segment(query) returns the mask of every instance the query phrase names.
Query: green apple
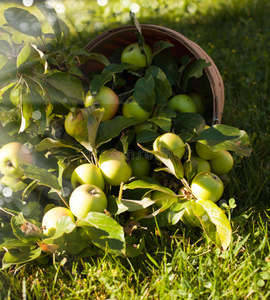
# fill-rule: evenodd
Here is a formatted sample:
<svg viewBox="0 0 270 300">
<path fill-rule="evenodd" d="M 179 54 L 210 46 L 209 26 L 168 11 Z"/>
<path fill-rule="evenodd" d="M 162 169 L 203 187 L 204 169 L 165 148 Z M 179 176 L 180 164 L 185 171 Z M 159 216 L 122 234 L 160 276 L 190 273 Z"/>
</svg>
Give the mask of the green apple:
<svg viewBox="0 0 270 300">
<path fill-rule="evenodd" d="M 192 193 L 197 199 L 210 200 L 214 202 L 218 201 L 221 197 L 223 193 L 224 189 L 224 186 L 222 180 L 215 174 L 211 172 L 202 172 L 198 174 L 197 174 L 192 181 L 190 186 Z"/>
<path fill-rule="evenodd" d="M 124 103 L 122 109 L 122 113 L 124 117 L 129 118 L 134 117 L 137 121 L 142 122 L 146 121 L 149 117 L 150 117 L 151 113 L 143 109 L 135 100 L 133 96 L 130 96 Z"/>
<path fill-rule="evenodd" d="M 70 136 L 75 137 L 80 135 L 80 133 L 84 131 L 83 128 L 83 126 L 85 126 L 84 118 L 83 114 L 81 110 L 75 111 L 77 112 L 70 111 L 67 115 L 64 122 L 64 126 L 66 131 Z"/>
<path fill-rule="evenodd" d="M 180 95 L 176 95 L 171 98 L 168 103 L 169 108 L 176 112 L 185 113 L 197 113 L 197 110 L 196 105 L 191 96 L 189 96 L 185 94 L 178 94 Z"/>
<path fill-rule="evenodd" d="M 131 176 L 132 172 L 131 166 L 129 164 L 124 153 L 113 148 L 104 151 L 100 154 L 98 163 L 101 170 L 106 183 L 113 186 L 117 186 L 124 182 L 128 181 Z"/>
<path fill-rule="evenodd" d="M 192 209 L 192 205 L 190 203 L 185 209 L 184 214 L 183 214 L 181 219 L 183 223 L 192 227 L 201 227 L 201 224 L 199 218 L 195 216 Z"/>
<path fill-rule="evenodd" d="M 197 174 L 206 171 L 211 172 L 211 167 L 209 161 L 208 161 L 197 156 L 191 156 L 190 160 L 183 163 L 184 173 L 186 178 L 188 179 L 192 178 Z"/>
<path fill-rule="evenodd" d="M 44 215 L 42 220 L 42 224 L 43 232 L 46 236 L 50 237 L 53 236 L 57 228 L 57 224 L 62 218 L 62 217 L 66 216 L 70 217 L 73 222 L 75 222 L 75 219 L 72 213 L 68 208 L 62 207 L 56 207 L 49 209 Z"/>
<path fill-rule="evenodd" d="M 219 152 L 220 151 L 213 151 L 209 146 L 198 141 L 196 141 L 195 146 L 196 152 L 198 156 L 206 160 L 210 160 L 216 158 L 218 156 Z"/>
<path fill-rule="evenodd" d="M 144 45 L 144 50 L 145 54 L 143 53 L 142 52 L 140 48 L 138 43 L 131 43 L 122 51 L 121 58 L 121 62 L 124 63 L 128 63 L 134 65 L 135 67 L 142 68 L 148 66 L 151 62 L 152 50 L 149 45 L 145 44 Z"/>
<path fill-rule="evenodd" d="M 75 188 L 80 185 L 85 184 L 91 184 L 96 186 L 103 190 L 105 186 L 105 181 L 102 174 L 101 170 L 96 165 L 88 163 L 83 163 L 85 164 L 80 165 L 77 167 L 75 169 L 72 173 L 71 178 L 71 183 L 73 187 L 74 188 Z"/>
<path fill-rule="evenodd" d="M 218 175 L 224 175 L 228 173 L 233 168 L 234 162 L 233 155 L 232 157 L 231 153 L 226 150 L 221 150 L 218 154 L 218 156 L 208 162 L 210 162 L 212 172 Z"/>
<path fill-rule="evenodd" d="M 23 170 L 20 168 L 20 164 L 32 164 L 33 162 L 33 157 L 31 152 L 29 148 L 25 145 L 19 142 L 10 142 L 2 147 L 0 150 L 0 170 L 2 174 L 10 177 L 17 178 L 21 178 L 24 174 Z"/>
<path fill-rule="evenodd" d="M 195 158 L 197 162 L 197 173 L 200 173 L 206 171 L 211 172 L 211 166 L 208 160 L 206 160 L 198 156 L 195 157 Z"/>
<path fill-rule="evenodd" d="M 130 163 L 129 161 L 132 171 L 132 176 L 137 177 L 141 177 L 148 176 L 150 172 L 151 168 L 151 164 L 150 164 L 149 160 L 142 156 L 138 155 L 130 159 Z"/>
<path fill-rule="evenodd" d="M 193 100 L 196 106 L 197 112 L 199 114 L 203 115 L 205 112 L 205 110 L 203 98 L 201 94 L 196 92 L 192 92 L 187 95 L 190 96 Z"/>
<path fill-rule="evenodd" d="M 90 91 L 86 94 L 85 99 L 85 107 L 93 106 L 97 108 L 104 108 L 104 113 L 102 117 L 101 121 L 104 121 L 109 120 L 113 118 L 117 112 L 119 105 L 119 99 L 116 93 L 110 88 L 106 86 L 103 86 L 100 90 L 98 94 L 94 96 L 92 95 L 91 95 Z"/>
<path fill-rule="evenodd" d="M 178 202 L 178 198 L 176 194 L 172 191 L 171 192 L 169 195 L 168 193 L 161 191 L 156 190 L 152 192 L 151 196 L 151 200 L 155 201 L 155 204 L 160 207 L 167 203 L 170 204 L 172 204 Z"/>
<path fill-rule="evenodd" d="M 78 218 L 82 218 L 86 217 L 89 212 L 99 212 L 103 213 L 107 207 L 107 198 L 105 194 L 99 187 L 89 184 L 83 184 L 75 188 L 75 189 L 70 196 L 69 203 L 71 212 Z"/>
<path fill-rule="evenodd" d="M 156 151 L 166 151 L 166 149 L 171 151 L 174 155 L 180 159 L 183 157 L 185 150 L 185 145 L 183 141 L 179 136 L 174 133 L 170 132 L 168 132 L 156 138 L 153 144 L 153 150 Z"/>
</svg>

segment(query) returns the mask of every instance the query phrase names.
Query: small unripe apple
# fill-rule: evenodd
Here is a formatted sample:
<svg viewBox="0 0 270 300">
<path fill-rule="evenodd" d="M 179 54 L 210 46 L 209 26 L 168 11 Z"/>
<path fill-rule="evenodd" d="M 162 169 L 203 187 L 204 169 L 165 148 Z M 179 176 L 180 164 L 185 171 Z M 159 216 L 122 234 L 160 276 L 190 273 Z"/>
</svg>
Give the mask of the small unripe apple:
<svg viewBox="0 0 270 300">
<path fill-rule="evenodd" d="M 171 194 L 166 193 L 161 191 L 156 190 L 152 192 L 151 196 L 151 200 L 155 201 L 155 204 L 160 207 L 167 203 L 170 204 L 172 204 L 178 202 L 178 197 L 176 197 L 176 194 L 172 192 Z"/>
<path fill-rule="evenodd" d="M 133 96 L 131 96 L 124 102 L 122 110 L 122 113 L 124 117 L 129 118 L 134 117 L 137 121 L 142 122 L 146 121 L 149 117 L 150 117 L 151 113 L 143 109 L 135 100 Z"/>
<path fill-rule="evenodd" d="M 190 186 L 192 193 L 197 199 L 210 200 L 214 202 L 218 201 L 221 197 L 223 193 L 224 189 L 224 186 L 222 180 L 215 174 L 211 172 L 202 172 L 198 174 L 197 174 L 192 181 Z"/>
<path fill-rule="evenodd" d="M 126 157 L 124 153 L 113 148 L 103 152 L 100 154 L 98 163 L 101 170 L 106 183 L 113 186 L 117 186 L 124 182 L 128 181 L 131 176 L 132 172 L 131 166 L 130 165 L 127 161 Z"/>
<path fill-rule="evenodd" d="M 162 149 L 163 153 L 166 149 L 172 151 L 174 155 L 180 159 L 183 157 L 185 150 L 184 143 L 182 139 L 177 135 L 175 133 L 169 132 L 168 132 L 156 138 L 153 144 L 153 150 L 156 151 L 160 151 L 160 149 Z"/>
<path fill-rule="evenodd" d="M 133 65 L 136 67 L 140 68 L 148 66 L 151 62 L 152 50 L 149 45 L 145 44 L 144 43 L 144 48 L 145 54 L 143 54 L 140 48 L 138 43 L 132 43 L 127 46 L 123 51 L 121 55 L 121 62 L 124 63 L 128 63 Z"/>
<path fill-rule="evenodd" d="M 83 163 L 85 164 L 80 165 L 77 167 L 75 169 L 72 173 L 71 178 L 71 183 L 73 187 L 74 188 L 85 183 L 94 185 L 98 187 L 103 190 L 105 186 L 105 181 L 101 171 L 96 165 L 88 163 Z"/>
<path fill-rule="evenodd" d="M 200 173 L 206 171 L 211 172 L 211 166 L 208 160 L 206 160 L 198 156 L 195 157 L 195 158 L 197 162 L 197 173 Z"/>
<path fill-rule="evenodd" d="M 82 111 L 78 111 L 76 112 L 70 111 L 67 115 L 65 119 L 64 126 L 67 133 L 72 137 L 76 137 L 80 135 L 80 133 L 84 131 L 83 128 L 84 125 L 85 127 L 84 117 Z"/>
<path fill-rule="evenodd" d="M 197 109 L 197 113 L 203 115 L 205 112 L 205 110 L 203 98 L 201 94 L 196 92 L 192 92 L 187 95 L 190 96 L 193 100 L 195 104 Z"/>
<path fill-rule="evenodd" d="M 30 149 L 25 145 L 19 142 L 12 142 L 3 146 L 0 150 L 0 169 L 1 173 L 7 176 L 15 178 L 21 178 L 24 174 L 23 170 L 20 168 L 20 164 L 32 164 L 33 162 L 33 158 Z"/>
<path fill-rule="evenodd" d="M 199 142 L 200 141 L 196 141 L 195 146 L 196 152 L 198 156 L 206 160 L 210 160 L 216 158 L 218 156 L 219 152 L 220 151 L 214 151 L 208 146 Z"/>
<path fill-rule="evenodd" d="M 218 175 L 224 175 L 228 173 L 233 168 L 234 162 L 233 155 L 232 157 L 231 153 L 226 150 L 222 150 L 217 154 L 219 155 L 215 158 L 209 161 L 210 163 L 212 172 Z"/>
<path fill-rule="evenodd" d="M 176 112 L 185 113 L 197 113 L 197 110 L 196 105 L 191 96 L 189 96 L 185 94 L 178 94 L 180 95 L 176 95 L 171 98 L 168 103 L 169 108 Z"/>
<path fill-rule="evenodd" d="M 102 117 L 101 121 L 104 121 L 109 120 L 113 118 L 117 112 L 119 105 L 119 99 L 116 93 L 110 88 L 106 86 L 103 86 L 100 90 L 98 94 L 94 96 L 90 94 L 90 90 L 86 95 L 85 100 L 85 107 L 88 107 L 92 105 L 96 108 L 104 108 L 104 113 Z"/>
<path fill-rule="evenodd" d="M 101 189 L 96 186 L 88 184 L 85 184 L 78 186 L 72 193 L 69 200 L 70 209 L 73 214 L 78 218 L 82 218 L 86 217 L 89 212 L 104 212 L 104 211 L 107 207 L 107 198 L 105 194 Z"/>
<path fill-rule="evenodd" d="M 183 215 L 182 216 L 181 221 L 182 219 L 183 223 L 192 227 L 201 227 L 201 225 L 198 217 L 195 216 L 192 209 L 192 205 L 190 205 L 186 207 Z"/>
<path fill-rule="evenodd" d="M 46 236 L 50 237 L 53 236 L 57 228 L 57 222 L 61 220 L 63 216 L 69 216 L 74 223 L 75 221 L 75 219 L 72 213 L 68 208 L 62 207 L 56 207 L 49 209 L 44 215 L 42 221 L 43 232 Z"/>
<path fill-rule="evenodd" d="M 149 161 L 144 157 L 139 155 L 134 157 L 130 160 L 130 164 L 132 171 L 132 176 L 137 177 L 141 177 L 148 176 L 151 169 L 151 165 Z"/>
</svg>

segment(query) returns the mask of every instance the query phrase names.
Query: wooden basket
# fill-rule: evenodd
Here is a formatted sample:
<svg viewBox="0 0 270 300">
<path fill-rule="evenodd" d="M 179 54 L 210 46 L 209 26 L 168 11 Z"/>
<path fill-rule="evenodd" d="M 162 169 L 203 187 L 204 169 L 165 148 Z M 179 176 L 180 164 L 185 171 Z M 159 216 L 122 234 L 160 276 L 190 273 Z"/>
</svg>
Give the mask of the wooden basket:
<svg viewBox="0 0 270 300">
<path fill-rule="evenodd" d="M 171 42 L 175 47 L 171 47 L 172 55 L 176 58 L 180 58 L 184 55 L 188 55 L 190 58 L 194 57 L 197 59 L 204 59 L 212 65 L 204 69 L 204 75 L 197 80 L 198 84 L 204 87 L 208 92 L 207 98 L 213 101 L 213 106 L 211 103 L 212 124 L 221 123 L 224 104 L 224 85 L 220 74 L 214 62 L 200 46 L 179 33 L 173 30 L 160 26 L 154 25 L 142 24 L 141 29 L 146 43 L 153 47 L 154 43 L 161 40 Z M 129 25 L 131 26 L 123 26 L 108 30 L 92 40 L 85 48 L 92 53 L 101 53 L 109 59 L 113 53 L 120 48 L 126 47 L 130 43 L 138 41 L 137 35 L 136 34 L 137 30 L 135 26 Z M 84 72 L 89 74 L 91 71 L 102 70 L 102 65 L 92 61 L 88 61 L 83 67 Z"/>
</svg>

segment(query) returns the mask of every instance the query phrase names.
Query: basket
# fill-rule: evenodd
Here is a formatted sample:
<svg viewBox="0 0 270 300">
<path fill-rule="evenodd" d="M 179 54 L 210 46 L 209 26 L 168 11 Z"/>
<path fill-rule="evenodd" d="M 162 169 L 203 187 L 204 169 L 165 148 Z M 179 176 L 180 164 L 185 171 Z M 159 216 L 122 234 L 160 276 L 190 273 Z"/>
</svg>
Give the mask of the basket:
<svg viewBox="0 0 270 300">
<path fill-rule="evenodd" d="M 222 118 L 224 103 L 224 85 L 220 74 L 214 62 L 200 46 L 179 33 L 175 31 L 161 26 L 145 24 L 141 24 L 141 29 L 146 43 L 153 47 L 154 43 L 161 40 L 170 42 L 175 46 L 170 48 L 172 54 L 176 59 L 181 57 L 187 55 L 191 58 L 195 57 L 197 59 L 204 59 L 212 65 L 204 69 L 204 74 L 196 81 L 198 85 L 201 85 L 207 92 L 207 98 L 211 100 L 212 98 L 211 111 L 212 124 L 220 123 Z M 111 55 L 121 48 L 125 47 L 130 43 L 138 41 L 136 26 L 131 25 L 129 26 L 121 26 L 104 32 L 92 40 L 85 48 L 88 51 L 92 53 L 100 53 L 110 59 Z M 96 62 L 89 61 L 82 67 L 86 75 L 93 71 L 101 71 L 104 66 Z"/>
</svg>

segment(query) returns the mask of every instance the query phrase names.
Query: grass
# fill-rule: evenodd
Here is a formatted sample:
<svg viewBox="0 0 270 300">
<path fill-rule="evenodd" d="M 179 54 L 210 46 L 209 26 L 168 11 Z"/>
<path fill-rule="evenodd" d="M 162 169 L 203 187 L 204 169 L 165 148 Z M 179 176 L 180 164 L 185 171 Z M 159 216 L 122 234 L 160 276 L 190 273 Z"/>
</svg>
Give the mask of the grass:
<svg viewBox="0 0 270 300">
<path fill-rule="evenodd" d="M 225 87 L 225 105 L 222 123 L 235 126 L 246 131 L 250 135 L 253 151 L 250 158 L 238 157 L 224 196 L 228 200 L 233 196 L 238 206 L 231 212 L 233 231 L 233 241 L 228 250 L 223 252 L 216 248 L 198 230 L 179 227 L 149 234 L 145 240 L 145 248 L 142 254 L 135 258 L 120 258 L 104 253 L 98 257 L 84 259 L 78 262 L 62 257 L 54 257 L 54 262 L 49 266 L 38 263 L 17 269 L 0 270 L 0 299 L 165 299 L 270 299 L 270 249 L 268 227 L 270 216 L 269 150 L 270 134 L 269 70 L 270 66 L 269 54 L 270 42 L 270 2 L 266 0 L 218 0 L 214 1 L 202 0 L 186 1 L 161 0 L 149 1 L 137 0 L 141 7 L 137 15 L 140 22 L 161 25 L 176 30 L 200 45 L 214 60 L 222 76 Z M 68 5 L 68 1 L 62 1 L 66 6 L 66 20 L 74 30 L 73 43 L 88 43 L 90 39 L 106 29 L 129 23 L 128 16 L 129 8 L 122 5 L 131 1 L 111 1 L 104 7 L 98 6 L 95 1 L 76 1 L 76 6 Z M 191 14 L 192 8 L 197 10 Z M 9 3 L 4 7 L 13 5 Z"/>
</svg>

